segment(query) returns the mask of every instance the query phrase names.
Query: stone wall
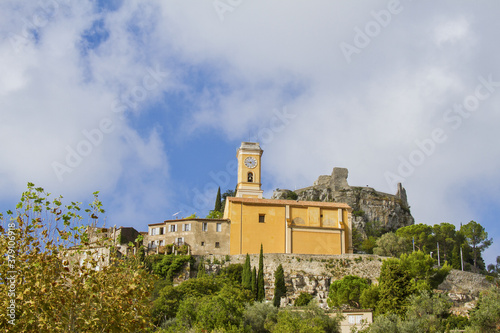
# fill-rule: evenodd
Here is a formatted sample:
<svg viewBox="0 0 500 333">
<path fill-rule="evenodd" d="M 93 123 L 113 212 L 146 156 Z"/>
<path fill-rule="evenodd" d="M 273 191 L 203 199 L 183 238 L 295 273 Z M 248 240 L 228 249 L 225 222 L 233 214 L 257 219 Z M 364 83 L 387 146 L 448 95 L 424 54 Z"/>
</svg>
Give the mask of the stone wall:
<svg viewBox="0 0 500 333">
<path fill-rule="evenodd" d="M 320 305 L 325 308 L 331 282 L 341 279 L 347 275 L 354 275 L 364 278 L 370 279 L 373 283 L 377 283 L 383 261 L 388 258 L 374 255 L 347 254 L 341 255 L 309 255 L 287 254 L 264 254 L 264 273 L 266 300 L 272 300 L 274 293 L 274 273 L 279 264 L 283 266 L 287 291 L 286 303 L 292 305 L 295 300 L 302 292 L 306 292 L 314 296 Z M 459 314 L 466 314 L 468 310 L 473 307 L 480 292 L 489 288 L 492 284 L 483 275 L 456 270 L 452 270 L 446 279 L 438 288 L 441 292 L 447 292 L 454 303 L 453 312 Z M 205 268 L 210 275 L 218 272 L 222 266 L 226 266 L 230 264 L 244 264 L 246 255 L 236 255 L 230 256 L 215 255 L 203 257 L 206 263 Z M 258 267 L 259 254 L 250 255 L 252 267 Z M 196 276 L 196 272 L 192 271 L 190 276 Z M 182 279 L 188 278 L 188 274 L 184 274 Z M 199 267 L 196 263 L 193 267 Z"/>
</svg>

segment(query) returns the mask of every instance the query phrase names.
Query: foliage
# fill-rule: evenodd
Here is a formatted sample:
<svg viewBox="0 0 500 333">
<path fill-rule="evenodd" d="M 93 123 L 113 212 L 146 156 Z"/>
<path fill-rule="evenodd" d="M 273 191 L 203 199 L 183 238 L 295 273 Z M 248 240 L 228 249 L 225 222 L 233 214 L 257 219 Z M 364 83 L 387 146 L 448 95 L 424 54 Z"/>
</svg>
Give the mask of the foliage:
<svg viewBox="0 0 500 333">
<path fill-rule="evenodd" d="M 409 254 L 403 254 L 400 259 L 400 263 L 403 269 L 408 272 L 413 281 L 415 290 L 420 290 L 425 289 L 429 290 L 437 288 L 445 279 L 452 267 L 446 264 L 442 268 L 438 269 L 434 268 L 435 260 L 428 255 L 420 251 Z"/>
<path fill-rule="evenodd" d="M 359 217 L 361 217 L 365 215 L 365 212 L 362 210 L 356 210 L 352 211 L 352 216 Z"/>
<path fill-rule="evenodd" d="M 496 262 L 497 263 L 488 265 L 487 269 L 490 274 L 498 276 L 500 273 L 500 256 L 497 256 L 496 258 Z"/>
<path fill-rule="evenodd" d="M 221 211 L 222 213 L 224 211 L 226 202 L 227 201 L 227 197 L 235 197 L 236 193 L 236 189 L 233 191 L 228 189 L 222 194 L 222 198 Z"/>
<path fill-rule="evenodd" d="M 448 261 L 450 264 L 453 257 L 453 253 L 452 251 L 456 242 L 456 234 L 455 225 L 448 223 L 440 223 L 442 224 L 437 224 L 432 227 L 435 241 L 439 244 L 440 249 L 440 253 L 444 261 Z"/>
<path fill-rule="evenodd" d="M 260 302 L 264 300 L 265 296 L 264 279 L 264 275 L 263 254 L 263 247 L 261 243 L 261 246 L 259 258 L 259 270 L 257 276 L 257 295 L 256 300 Z"/>
<path fill-rule="evenodd" d="M 398 257 L 402 254 L 408 252 L 410 247 L 410 243 L 404 238 L 399 236 L 393 232 L 389 232 L 381 236 L 376 242 L 376 246 L 373 250 L 374 254 L 384 256 Z"/>
<path fill-rule="evenodd" d="M 424 291 L 419 294 L 411 295 L 408 300 L 408 306 L 407 311 L 404 317 L 397 315 L 393 313 L 376 317 L 370 328 L 370 333 L 405 332 L 443 332 L 452 326 L 448 320 L 449 310 L 452 304 L 447 296 L 442 294 L 433 294 L 427 291 Z"/>
<path fill-rule="evenodd" d="M 470 319 L 471 327 L 470 332 L 498 332 L 500 329 L 500 288 L 496 287 L 491 287 L 491 288 L 481 293 L 475 308 L 470 315 Z"/>
<path fill-rule="evenodd" d="M 206 276 L 206 273 L 204 259 L 202 256 L 201 258 L 197 268 L 197 278 L 200 278 Z"/>
<path fill-rule="evenodd" d="M 250 261 L 250 257 L 248 253 L 247 252 L 245 263 L 243 267 L 242 278 L 242 285 L 247 289 L 251 290 L 251 283 L 252 275 Z"/>
<path fill-rule="evenodd" d="M 286 199 L 289 200 L 297 200 L 298 198 L 298 194 L 292 191 L 288 191 L 290 192 L 287 192 Z"/>
<path fill-rule="evenodd" d="M 242 284 L 243 265 L 241 264 L 231 264 L 226 267 L 222 267 L 219 273 L 219 275 L 228 279 L 236 284 Z"/>
<path fill-rule="evenodd" d="M 220 187 L 218 187 L 214 209 L 214 211 L 222 213 L 222 209 L 221 194 Z"/>
<path fill-rule="evenodd" d="M 286 288 L 284 276 L 284 271 L 282 265 L 280 264 L 277 268 L 274 274 L 275 279 L 274 292 L 273 305 L 276 307 L 280 307 L 281 299 L 281 297 L 286 296 Z"/>
<path fill-rule="evenodd" d="M 223 213 L 219 211 L 214 210 L 210 210 L 208 215 L 205 217 L 208 219 L 221 219 L 223 217 Z"/>
<path fill-rule="evenodd" d="M 299 296 L 295 301 L 294 305 L 298 307 L 302 306 L 306 306 L 312 301 L 314 297 L 310 294 L 306 292 L 301 292 Z"/>
<path fill-rule="evenodd" d="M 419 294 L 414 294 L 409 297 L 409 304 L 406 315 L 406 321 L 411 321 L 416 322 L 419 327 L 420 327 L 419 332 L 437 332 L 444 331 L 446 322 L 445 320 L 449 313 L 449 309 L 451 308 L 452 304 L 448 296 L 440 293 L 432 293 L 428 291 L 423 291 Z"/>
<path fill-rule="evenodd" d="M 360 308 L 360 298 L 363 291 L 369 287 L 370 283 L 368 280 L 352 275 L 348 275 L 340 280 L 335 281 L 331 283 L 327 302 L 330 307 L 334 307 L 339 308 L 345 306 L 356 308 Z"/>
<path fill-rule="evenodd" d="M 372 309 L 376 310 L 377 305 L 379 300 L 379 286 L 374 284 L 363 290 L 360 297 L 360 304 L 362 308 L 367 309 Z"/>
<path fill-rule="evenodd" d="M 189 262 L 193 263 L 194 259 L 191 255 L 174 255 L 172 254 L 168 255 L 156 254 L 146 257 L 146 266 L 150 272 L 168 280 L 172 281 L 174 276 Z"/>
<path fill-rule="evenodd" d="M 190 215 L 185 218 L 186 219 L 195 219 L 199 217 L 195 214 L 197 213 L 194 213 Z"/>
<path fill-rule="evenodd" d="M 436 244 L 435 239 L 433 235 L 433 230 L 432 226 L 424 224 L 415 224 L 401 228 L 396 231 L 396 235 L 405 239 L 410 245 L 414 239 L 415 249 L 421 251 L 428 253 L 434 249 Z"/>
<path fill-rule="evenodd" d="M 482 252 L 492 244 L 492 239 L 488 239 L 488 234 L 482 226 L 478 223 L 474 221 L 471 221 L 467 224 L 462 226 L 460 230 L 463 233 L 468 244 L 472 247 L 474 268 L 477 268 L 478 258 Z"/>
<path fill-rule="evenodd" d="M 383 262 L 379 279 L 379 299 L 376 310 L 376 314 L 393 313 L 397 314 L 401 316 L 405 313 L 408 302 L 407 298 L 415 291 L 412 283 L 412 279 L 408 271 L 404 270 L 398 259 L 388 259 Z"/>
<path fill-rule="evenodd" d="M 243 316 L 244 326 L 249 329 L 253 332 L 264 333 L 269 331 L 266 326 L 270 327 L 277 322 L 278 309 L 269 303 L 264 303 L 256 302 L 252 304 L 247 304 Z"/>
<path fill-rule="evenodd" d="M 245 309 L 245 305 L 250 301 L 250 294 L 248 290 L 243 290 L 232 284 L 225 284 L 217 294 L 205 296 L 199 299 L 188 298 L 180 304 L 178 312 L 176 317 L 179 324 L 189 328 L 195 328 L 201 331 L 206 331 L 210 332 L 214 330 L 229 329 L 239 326 Z"/>
<path fill-rule="evenodd" d="M 1 331 L 38 332 L 96 332 L 100 331 L 125 332 L 143 331 L 150 328 L 148 296 L 155 280 L 137 265 L 137 260 L 119 260 L 112 248 L 112 240 L 103 237 L 92 240 L 80 215 L 81 203 L 73 202 L 64 206 L 61 197 L 53 199 L 42 189 L 28 182 L 28 188 L 22 195 L 15 211 L 7 211 L 5 216 L 0 213 L 0 233 L 6 236 L 0 237 L 0 290 L 4 312 L 0 312 Z M 85 210 L 89 215 L 91 224 L 97 225 L 99 213 L 103 213 L 102 204 L 98 199 L 98 192 L 95 192 L 90 208 Z M 110 265 L 104 265 L 109 259 Z"/>
<path fill-rule="evenodd" d="M 309 333 L 340 332 L 340 316 L 331 317 L 325 314 L 323 310 L 314 305 L 311 305 L 302 311 L 294 311 L 289 309 L 283 310 L 278 312 L 277 321 L 276 323 L 269 323 L 265 326 L 270 332 L 283 333 L 295 332 L 298 333 Z"/>
<path fill-rule="evenodd" d="M 253 267 L 252 271 L 251 282 L 251 291 L 254 299 L 256 300 L 257 298 L 257 276 L 256 267 Z"/>
<path fill-rule="evenodd" d="M 160 296 L 153 301 L 153 319 L 155 324 L 158 325 L 170 319 L 175 318 L 180 304 L 183 300 L 191 297 L 198 298 L 208 295 L 216 294 L 221 288 L 221 281 L 210 276 L 202 276 L 204 277 L 190 279 L 175 287 L 170 284 L 164 287 L 159 293 Z"/>
<path fill-rule="evenodd" d="M 369 237 L 363 240 L 361 246 L 361 250 L 365 253 L 369 254 L 373 254 L 374 249 L 376 246 L 376 241 L 377 239 L 373 236 L 369 236 Z"/>
</svg>

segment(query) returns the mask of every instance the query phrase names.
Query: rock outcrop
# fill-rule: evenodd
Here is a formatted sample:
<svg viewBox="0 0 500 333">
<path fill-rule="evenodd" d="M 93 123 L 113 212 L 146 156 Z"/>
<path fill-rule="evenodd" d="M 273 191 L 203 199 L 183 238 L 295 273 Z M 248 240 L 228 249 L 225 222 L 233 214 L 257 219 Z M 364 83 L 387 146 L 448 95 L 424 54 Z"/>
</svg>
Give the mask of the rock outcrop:
<svg viewBox="0 0 500 333">
<path fill-rule="evenodd" d="M 349 204 L 353 209 L 353 225 L 365 237 L 367 223 L 371 223 L 373 227 L 386 229 L 383 231 L 392 231 L 402 227 L 414 224 L 414 219 L 411 214 L 406 191 L 399 182 L 397 193 L 394 195 L 377 191 L 370 187 L 360 187 L 350 186 L 347 181 L 348 173 L 348 169 L 335 167 L 330 176 L 322 175 L 316 180 L 312 186 L 293 191 L 280 189 L 275 190 L 272 199 L 278 199 L 297 198 L 298 200 L 311 201 L 340 202 Z"/>
</svg>

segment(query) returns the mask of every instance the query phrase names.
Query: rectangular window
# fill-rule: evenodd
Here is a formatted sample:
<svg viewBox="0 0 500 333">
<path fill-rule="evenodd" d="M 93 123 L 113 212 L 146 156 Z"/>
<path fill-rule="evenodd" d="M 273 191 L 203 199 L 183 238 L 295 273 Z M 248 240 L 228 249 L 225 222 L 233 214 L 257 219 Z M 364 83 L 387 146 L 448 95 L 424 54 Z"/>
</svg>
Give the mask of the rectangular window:
<svg viewBox="0 0 500 333">
<path fill-rule="evenodd" d="M 183 224 L 183 231 L 191 231 L 191 224 Z"/>
<path fill-rule="evenodd" d="M 259 223 L 265 223 L 265 214 L 259 214 Z"/>
<path fill-rule="evenodd" d="M 202 241 L 201 244 L 201 246 L 204 246 L 205 244 L 206 243 Z"/>
<path fill-rule="evenodd" d="M 165 244 L 163 242 L 165 241 L 161 240 L 160 239 L 159 246 L 163 246 Z"/>
<path fill-rule="evenodd" d="M 161 227 L 159 229 L 159 234 L 162 235 L 164 234 L 164 229 L 165 228 Z"/>
<path fill-rule="evenodd" d="M 349 324 L 353 325 L 357 324 L 361 324 L 361 323 L 363 316 L 364 315 L 348 315 L 348 318 Z"/>
<path fill-rule="evenodd" d="M 216 232 L 221 232 L 221 223 L 217 223 L 216 226 Z"/>
<path fill-rule="evenodd" d="M 181 238 L 177 238 L 177 243 L 178 245 L 182 245 L 184 242 L 184 238 L 180 237 Z"/>
<path fill-rule="evenodd" d="M 208 223 L 204 222 L 202 225 L 202 231 L 205 231 L 205 233 L 208 229 Z"/>
<path fill-rule="evenodd" d="M 215 244 L 215 248 L 220 248 L 220 246 L 219 242 L 216 242 Z"/>
<path fill-rule="evenodd" d="M 176 232 L 177 230 L 177 225 L 175 224 L 173 224 L 168 227 L 170 227 L 169 231 L 172 232 Z"/>
</svg>

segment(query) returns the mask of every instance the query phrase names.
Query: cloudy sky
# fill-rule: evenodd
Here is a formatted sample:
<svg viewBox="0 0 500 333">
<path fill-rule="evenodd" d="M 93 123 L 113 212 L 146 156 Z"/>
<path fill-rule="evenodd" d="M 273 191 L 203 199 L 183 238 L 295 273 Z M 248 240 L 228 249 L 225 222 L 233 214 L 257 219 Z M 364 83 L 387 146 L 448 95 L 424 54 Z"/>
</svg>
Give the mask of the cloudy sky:
<svg viewBox="0 0 500 333">
<path fill-rule="evenodd" d="M 172 218 L 173 214 L 205 216 L 213 206 L 218 185 L 224 191 L 236 187 L 235 152 L 241 141 L 259 141 L 263 149 L 263 187 L 268 198 L 275 188 L 299 188 L 311 185 L 319 175 L 330 174 L 333 166 L 348 167 L 350 185 L 371 186 L 382 192 L 395 193 L 397 181 L 405 186 L 416 223 L 466 223 L 473 219 L 486 227 L 495 244 L 484 254 L 488 264 L 500 253 L 500 233 L 497 222 L 500 215 L 500 130 L 500 62 L 499 58 L 500 4 L 496 1 L 286 1 L 211 0 L 203 1 L 83 1 L 55 0 L 29 1 L 5 0 L 0 3 L 0 212 L 14 207 L 28 181 L 71 200 L 87 202 L 97 189 L 107 211 L 105 224 L 146 229 L 148 224 Z"/>
</svg>

